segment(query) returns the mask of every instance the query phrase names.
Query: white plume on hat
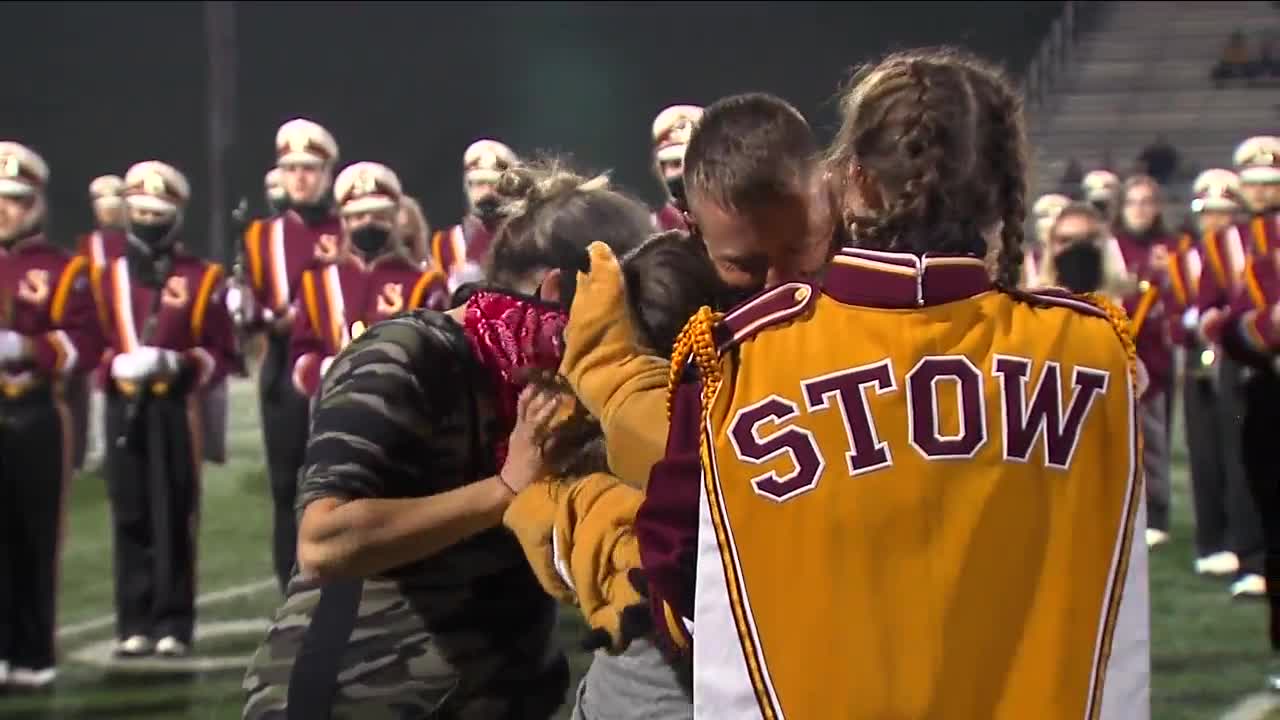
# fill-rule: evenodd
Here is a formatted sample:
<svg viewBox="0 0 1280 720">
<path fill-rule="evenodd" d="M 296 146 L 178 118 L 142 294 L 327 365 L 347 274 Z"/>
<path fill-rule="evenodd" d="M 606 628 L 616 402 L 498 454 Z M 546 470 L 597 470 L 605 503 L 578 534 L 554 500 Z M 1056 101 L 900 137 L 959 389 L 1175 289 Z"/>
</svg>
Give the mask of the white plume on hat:
<svg viewBox="0 0 1280 720">
<path fill-rule="evenodd" d="M 298 118 L 285 122 L 278 130 L 275 138 L 277 165 L 287 165 L 291 164 L 332 166 L 339 158 L 339 148 L 332 134 L 322 126 L 310 120 Z"/>
<path fill-rule="evenodd" d="M 1120 180 L 1118 176 L 1108 170 L 1094 170 L 1084 176 L 1081 186 L 1087 200 L 1111 199 L 1120 186 Z"/>
<path fill-rule="evenodd" d="M 402 193 L 401 183 L 395 173 L 385 165 L 373 162 L 357 162 L 343 169 L 336 179 L 334 185 L 335 198 L 340 212 L 345 215 L 398 209 Z"/>
<path fill-rule="evenodd" d="M 1065 195 L 1057 193 L 1049 193 L 1039 197 L 1033 205 L 1033 214 L 1038 220 L 1047 218 L 1054 217 L 1073 201 Z"/>
<path fill-rule="evenodd" d="M 129 168 L 124 179 L 124 198 L 130 208 L 142 209 L 164 214 L 177 214 L 184 209 L 190 197 L 190 186 L 184 175 L 174 167 L 160 161 L 151 160 L 138 163 Z"/>
<path fill-rule="evenodd" d="M 48 181 L 49 173 L 48 165 L 38 153 L 22 144 L 11 141 L 1 141 L 0 146 L 0 195 L 9 196 L 26 196 L 43 193 Z"/>
<path fill-rule="evenodd" d="M 1241 143 L 1234 152 L 1233 159 L 1241 183 L 1252 184 L 1261 184 L 1280 183 L 1280 137 L 1272 136 L 1254 136 Z"/>
<path fill-rule="evenodd" d="M 673 105 L 662 110 L 655 118 L 652 125 L 652 135 L 656 157 L 659 162 L 670 162 L 682 159 L 692 134 L 693 129 L 701 119 L 704 112 L 702 107 L 694 105 Z"/>
<path fill-rule="evenodd" d="M 496 182 L 503 171 L 516 164 L 519 160 L 513 150 L 502 142 L 491 139 L 480 139 L 470 144 L 464 153 L 464 179 L 468 182 Z"/>
<path fill-rule="evenodd" d="M 124 183 L 123 179 L 116 175 L 104 175 L 93 179 L 89 185 L 89 193 L 92 205 L 96 207 L 118 207 L 124 204 L 123 195 Z"/>
<path fill-rule="evenodd" d="M 1195 179 L 1192 187 L 1194 196 L 1190 205 L 1192 212 L 1217 211 L 1234 212 L 1240 208 L 1239 192 L 1240 180 L 1236 173 L 1226 169 L 1214 168 L 1200 173 Z"/>
</svg>

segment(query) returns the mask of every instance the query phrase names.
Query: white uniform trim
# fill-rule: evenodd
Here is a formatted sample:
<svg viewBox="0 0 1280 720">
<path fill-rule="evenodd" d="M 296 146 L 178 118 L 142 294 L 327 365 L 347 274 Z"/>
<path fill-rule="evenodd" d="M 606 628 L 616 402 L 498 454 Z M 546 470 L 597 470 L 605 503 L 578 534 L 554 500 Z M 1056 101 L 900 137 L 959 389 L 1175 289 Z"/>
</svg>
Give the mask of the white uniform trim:
<svg viewBox="0 0 1280 720">
<path fill-rule="evenodd" d="M 287 258 L 284 248 L 284 217 L 276 219 L 272 224 L 269 241 L 269 258 L 274 305 L 273 310 L 278 310 L 286 305 L 289 300 L 287 277 Z"/>
<path fill-rule="evenodd" d="M 59 370 L 59 374 L 64 375 L 69 374 L 76 366 L 78 358 L 78 352 L 76 347 L 66 332 L 59 330 L 55 330 L 50 334 L 51 341 L 59 346 L 62 355 L 64 359 L 62 366 Z"/>
<path fill-rule="evenodd" d="M 131 352 L 139 348 L 139 340 L 134 316 L 131 289 L 131 283 L 126 259 L 123 255 L 115 260 L 114 287 L 116 298 L 116 306 L 120 314 L 118 321 L 121 326 L 122 334 L 121 341 L 125 352 Z"/>
<path fill-rule="evenodd" d="M 754 685 L 751 679 L 730 598 L 721 550 L 711 512 L 706 480 L 705 475 L 700 480 L 699 518 L 694 623 L 699 629 L 699 634 L 693 645 L 694 718 L 745 720 L 762 717 Z M 728 547 L 724 550 L 732 555 L 745 616 L 756 647 L 761 647 L 759 636 L 753 622 L 747 588 L 740 575 L 730 518 L 721 496 L 717 500 Z M 762 651 L 758 661 L 776 719 L 785 719 L 773 685 Z M 710 448 L 707 466 L 713 469 L 717 466 L 714 448 Z M 702 430 L 710 437 L 715 436 L 709 425 Z M 718 488 L 720 480 L 714 474 L 710 481 Z"/>
<path fill-rule="evenodd" d="M 1141 492 L 1137 432 L 1136 403 L 1132 383 L 1126 383 L 1130 421 L 1133 435 L 1131 440 L 1125 507 L 1126 516 L 1133 502 L 1138 504 L 1129 537 L 1118 537 L 1111 574 L 1113 578 L 1124 548 L 1129 547 L 1129 558 L 1124 578 L 1111 642 L 1110 655 L 1104 674 L 1099 720 L 1138 720 L 1150 717 L 1150 654 L 1148 556 L 1145 540 L 1146 514 L 1145 494 Z M 1096 653 L 1102 652 L 1103 630 L 1111 603 L 1104 601 Z M 1109 580 L 1106 592 L 1110 596 L 1113 587 Z M 1093 694 L 1093 683 L 1099 680 L 1095 677 L 1091 682 L 1091 698 Z M 1085 717 L 1090 718 L 1091 706 Z"/>
</svg>

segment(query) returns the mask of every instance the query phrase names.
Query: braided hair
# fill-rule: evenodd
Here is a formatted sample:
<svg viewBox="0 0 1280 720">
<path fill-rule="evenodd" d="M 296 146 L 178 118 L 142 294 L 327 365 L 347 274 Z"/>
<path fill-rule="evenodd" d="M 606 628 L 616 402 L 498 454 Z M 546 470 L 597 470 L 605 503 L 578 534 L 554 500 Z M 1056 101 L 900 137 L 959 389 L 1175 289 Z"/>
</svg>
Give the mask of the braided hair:
<svg viewBox="0 0 1280 720">
<path fill-rule="evenodd" d="M 868 210 L 845 208 L 844 220 L 853 223 L 858 246 L 921 255 L 928 253 L 960 254 L 988 258 L 988 236 L 998 228 L 999 240 L 993 275 L 998 286 L 1011 290 L 1016 284 L 1022 263 L 1023 219 L 1026 209 L 1027 150 L 1021 100 L 1001 71 L 970 54 L 950 49 L 922 49 L 891 54 L 879 63 L 860 68 L 841 101 L 842 124 L 825 160 L 832 177 L 846 185 L 854 169 L 868 174 L 882 192 L 883 208 Z"/>
</svg>

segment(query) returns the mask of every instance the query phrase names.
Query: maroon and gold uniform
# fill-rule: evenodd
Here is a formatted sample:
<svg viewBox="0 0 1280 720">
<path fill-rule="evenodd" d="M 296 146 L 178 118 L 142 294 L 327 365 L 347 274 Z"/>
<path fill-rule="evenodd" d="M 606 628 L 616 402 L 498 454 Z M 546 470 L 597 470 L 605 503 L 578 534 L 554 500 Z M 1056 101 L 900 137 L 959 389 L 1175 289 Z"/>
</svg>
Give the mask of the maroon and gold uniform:
<svg viewBox="0 0 1280 720">
<path fill-rule="evenodd" d="M 472 282 L 480 279 L 495 232 L 474 215 L 468 215 L 458 224 L 433 232 L 430 241 L 430 256 L 432 265 L 447 275 L 452 290 L 465 282 Z"/>
<path fill-rule="evenodd" d="M 273 543 L 274 570 L 282 592 L 294 566 L 297 534 L 295 504 L 297 472 L 303 461 L 309 418 L 308 400 L 295 391 L 290 380 L 289 343 L 293 326 L 302 319 L 288 315 L 299 293 L 302 274 L 310 268 L 332 263 L 339 258 L 341 229 L 330 200 L 331 176 L 339 154 L 337 143 L 325 128 L 301 117 L 284 123 L 276 132 L 276 164 L 281 170 L 281 181 L 288 192 L 286 167 L 307 166 L 318 168 L 326 180 L 307 197 L 289 197 L 289 209 L 270 218 L 253 221 L 244 231 L 244 266 L 252 299 L 247 313 L 237 313 L 246 328 L 264 330 L 266 349 L 259 372 L 259 402 L 274 516 Z"/>
<path fill-rule="evenodd" d="M 459 224 L 434 232 L 430 241 L 431 263 L 446 275 L 450 292 L 465 284 L 482 280 L 489 252 L 500 217 L 498 213 L 499 203 L 494 190 L 502 172 L 516 164 L 518 159 L 514 151 L 504 143 L 491 139 L 481 139 L 474 142 L 465 150 L 463 160 L 463 175 L 468 207 L 468 213 Z"/>
<path fill-rule="evenodd" d="M 127 240 L 123 227 L 123 180 L 116 175 L 106 175 L 95 178 L 89 185 L 89 194 L 97 225 L 96 229 L 81 236 L 77 243 L 78 253 L 86 259 L 91 280 L 112 259 L 123 254 Z M 74 465 L 79 469 L 83 466 L 90 451 L 94 453 L 93 462 L 101 462 L 103 420 L 100 388 L 91 388 L 92 374 L 77 374 L 68 384 L 67 395 L 75 427 L 76 448 Z M 102 305 L 95 297 L 100 319 Z"/>
<path fill-rule="evenodd" d="M 237 360 L 232 323 L 223 298 L 224 268 L 183 253 L 176 243 L 177 219 L 189 196 L 189 187 L 180 172 L 161 162 L 136 164 L 125 177 L 125 195 L 131 212 L 148 211 L 167 218 L 160 224 L 134 222 L 134 233 L 146 231 L 148 252 L 131 245 L 125 255 L 110 262 L 97 279 L 97 293 L 106 306 L 105 338 L 107 347 L 100 370 L 107 389 L 107 476 L 115 529 L 117 631 L 124 651 L 137 655 L 149 650 L 151 640 L 159 640 L 158 652 L 180 655 L 191 641 L 195 612 L 195 545 L 202 454 L 199 391 L 221 380 Z"/>
<path fill-rule="evenodd" d="M 1280 421 L 1280 334 L 1276 329 L 1280 313 L 1280 167 L 1280 137 L 1259 136 L 1247 140 L 1236 149 L 1235 160 L 1246 202 L 1250 205 L 1251 217 L 1233 229 L 1250 254 L 1231 313 L 1206 320 L 1205 334 L 1219 338 L 1230 356 L 1249 369 L 1245 377 L 1242 396 L 1244 400 L 1241 445 L 1246 478 L 1260 518 L 1264 546 L 1262 566 L 1252 570 L 1259 575 L 1241 577 L 1232 591 L 1238 594 L 1265 594 L 1270 598 L 1271 617 L 1270 628 L 1272 649 L 1280 651 L 1280 490 L 1275 481 L 1274 432 Z"/>
<path fill-rule="evenodd" d="M 41 686 L 54 680 L 55 597 L 64 500 L 73 466 L 73 425 L 64 398 L 67 382 L 96 365 L 101 343 L 85 261 L 48 242 L 41 233 L 48 168 L 37 154 L 18 143 L 4 142 L 0 144 L 0 194 L 5 202 L 22 202 L 26 208 L 22 224 L 0 229 L 0 412 L 0 454 L 5 458 L 0 473 L 0 526 L 8 532 L 0 547 L 0 665 L 10 670 L 8 681 L 16 685 Z"/>
<path fill-rule="evenodd" d="M 339 263 L 306 272 L 302 278 L 302 292 L 297 302 L 298 316 L 290 346 L 290 363 L 294 388 L 304 396 L 312 397 L 318 389 L 324 371 L 340 351 L 367 327 L 400 313 L 420 308 L 446 309 L 450 297 L 443 273 L 433 269 L 424 271 L 403 255 L 396 254 L 382 257 L 367 265 L 355 256 L 349 256 Z"/>
<path fill-rule="evenodd" d="M 658 614 L 664 626 L 693 644 L 695 717 L 780 718 L 984 717 L 1133 718 L 1148 715 L 1146 554 L 1132 347 L 1120 311 L 1063 294 L 1039 294 L 1032 304 L 993 290 L 983 262 L 976 258 L 928 257 L 845 249 L 834 258 L 820 287 L 794 282 L 772 289 L 717 322 L 697 316 L 683 334 L 672 362 L 687 365 L 673 396 L 668 456 L 654 469 L 636 525 L 651 591 L 659 597 L 676 587 L 678 600 Z M 696 538 L 696 581 L 679 571 L 666 578 L 649 569 L 690 538 Z"/>
</svg>

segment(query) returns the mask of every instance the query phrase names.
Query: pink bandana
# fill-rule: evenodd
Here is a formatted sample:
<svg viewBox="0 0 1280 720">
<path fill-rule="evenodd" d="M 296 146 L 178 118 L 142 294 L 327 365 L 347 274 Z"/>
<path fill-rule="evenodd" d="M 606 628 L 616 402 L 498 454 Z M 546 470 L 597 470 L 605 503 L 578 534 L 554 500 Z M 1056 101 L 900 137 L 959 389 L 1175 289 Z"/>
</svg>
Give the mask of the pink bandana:
<svg viewBox="0 0 1280 720">
<path fill-rule="evenodd" d="M 514 427 L 517 417 L 518 396 L 526 384 L 525 371 L 529 369 L 557 369 L 563 354 L 563 333 L 567 320 L 566 312 L 533 299 L 491 291 L 479 291 L 468 300 L 464 317 L 464 331 L 474 353 L 488 374 L 495 390 L 500 438 L 496 444 L 497 463 L 500 467 L 507 455 L 507 436 Z"/>
</svg>

